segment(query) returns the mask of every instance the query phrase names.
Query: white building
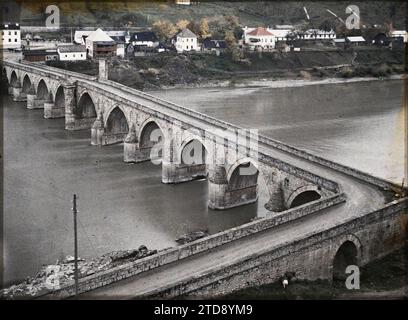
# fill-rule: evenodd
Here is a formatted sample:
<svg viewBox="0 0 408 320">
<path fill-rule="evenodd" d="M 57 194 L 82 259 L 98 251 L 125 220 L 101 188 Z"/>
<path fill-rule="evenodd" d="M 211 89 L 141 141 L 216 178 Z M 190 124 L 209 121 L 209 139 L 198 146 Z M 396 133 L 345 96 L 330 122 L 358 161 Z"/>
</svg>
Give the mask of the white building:
<svg viewBox="0 0 408 320">
<path fill-rule="evenodd" d="M 2 37 L 2 41 L 0 43 L 0 47 L 3 49 L 21 49 L 21 34 L 20 27 L 18 23 L 14 24 L 4 24 L 0 25 Z"/>
<path fill-rule="evenodd" d="M 254 28 L 250 28 L 246 27 L 242 30 L 244 31 L 243 36 L 244 44 L 251 50 L 258 50 L 267 51 L 275 48 L 276 37 L 275 36 L 271 29 L 260 27 Z"/>
<path fill-rule="evenodd" d="M 408 42 L 408 32 L 403 30 L 395 30 L 391 32 L 391 37 L 394 38 L 399 38 L 403 39 L 403 42 L 406 43 Z"/>
<path fill-rule="evenodd" d="M 154 32 L 150 31 L 145 31 L 141 32 L 137 32 L 132 34 L 130 40 L 133 46 L 141 46 L 152 47 L 156 47 L 159 43 L 158 39 Z"/>
<path fill-rule="evenodd" d="M 307 40 L 331 40 L 336 38 L 336 33 L 332 30 L 328 31 L 317 29 L 308 29 L 304 34 L 300 36 L 300 39 Z"/>
<path fill-rule="evenodd" d="M 76 44 L 80 44 L 85 45 L 86 43 L 86 39 L 90 34 L 94 32 L 93 30 L 76 30 L 74 34 L 74 41 Z M 108 36 L 113 37 L 127 37 L 127 32 L 125 31 L 104 31 Z"/>
<path fill-rule="evenodd" d="M 175 40 L 174 44 L 176 48 L 177 52 L 190 51 L 198 51 L 199 49 L 197 37 L 192 31 L 186 28 L 181 31 L 175 36 Z"/>
<path fill-rule="evenodd" d="M 75 61 L 86 60 L 87 58 L 86 51 L 86 47 L 83 45 L 66 45 L 62 46 L 59 46 L 57 49 L 60 61 Z"/>
</svg>

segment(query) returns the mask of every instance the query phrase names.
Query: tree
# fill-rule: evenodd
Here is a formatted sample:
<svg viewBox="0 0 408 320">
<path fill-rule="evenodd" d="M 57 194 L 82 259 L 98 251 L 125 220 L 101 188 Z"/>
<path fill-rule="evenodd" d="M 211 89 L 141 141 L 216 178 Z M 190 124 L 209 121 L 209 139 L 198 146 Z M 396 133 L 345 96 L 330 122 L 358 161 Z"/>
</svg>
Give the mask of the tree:
<svg viewBox="0 0 408 320">
<path fill-rule="evenodd" d="M 320 24 L 319 29 L 328 32 L 336 29 L 336 25 L 332 20 L 326 19 Z"/>
<path fill-rule="evenodd" d="M 204 39 L 211 36 L 211 34 L 209 28 L 208 20 L 207 18 L 203 18 L 200 23 L 199 30 L 199 34 L 202 39 Z"/>
<path fill-rule="evenodd" d="M 225 38 L 227 53 L 228 51 L 231 55 L 233 61 L 239 61 L 240 59 L 240 53 L 237 44 L 236 39 L 233 32 L 229 30 L 225 32 Z"/>
<path fill-rule="evenodd" d="M 227 23 L 227 27 L 229 30 L 233 30 L 237 27 L 239 26 L 239 21 L 238 17 L 237 17 L 233 15 L 228 15 L 230 16 L 226 16 L 225 19 Z"/>
<path fill-rule="evenodd" d="M 188 24 L 187 28 L 193 32 L 194 34 L 199 35 L 200 33 L 200 25 L 197 23 L 193 21 L 192 21 Z"/>
<path fill-rule="evenodd" d="M 159 21 L 154 22 L 152 26 L 154 31 L 160 40 L 167 40 L 171 38 L 177 31 L 176 27 L 170 21 L 166 20 L 163 21 L 159 20 Z"/>
<path fill-rule="evenodd" d="M 185 19 L 181 19 L 183 20 L 178 20 L 176 24 L 177 29 L 182 30 L 186 28 L 187 28 L 187 27 L 189 24 L 191 22 Z"/>
</svg>

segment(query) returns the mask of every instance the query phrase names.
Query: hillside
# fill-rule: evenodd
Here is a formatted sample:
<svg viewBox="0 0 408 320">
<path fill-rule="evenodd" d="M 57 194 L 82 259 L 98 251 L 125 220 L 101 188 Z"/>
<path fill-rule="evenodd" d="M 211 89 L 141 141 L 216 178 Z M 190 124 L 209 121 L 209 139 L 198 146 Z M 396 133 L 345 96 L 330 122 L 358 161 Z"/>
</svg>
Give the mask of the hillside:
<svg viewBox="0 0 408 320">
<path fill-rule="evenodd" d="M 331 10 L 344 19 L 349 15 L 345 13 L 346 6 L 351 3 L 344 1 L 327 2 L 311 1 L 265 1 L 204 1 L 188 6 L 175 5 L 173 1 L 97 1 L 81 2 L 53 1 L 59 6 L 61 13 L 61 22 L 63 26 L 76 27 L 92 26 L 115 27 L 121 27 L 128 25 L 143 27 L 151 25 L 154 21 L 166 19 L 175 22 L 181 19 L 187 19 L 191 21 L 197 21 L 204 17 L 208 17 L 211 23 L 216 23 L 225 16 L 233 15 L 238 17 L 240 24 L 247 25 L 299 24 L 305 21 L 304 5 L 308 10 L 313 26 L 318 26 L 325 20 L 336 22 L 335 18 L 328 13 L 326 9 Z M 359 7 L 363 24 L 381 24 L 392 21 L 395 28 L 405 28 L 406 10 L 406 2 L 374 1 L 352 2 Z M 21 24 L 26 25 L 44 25 L 46 5 L 41 1 L 36 2 L 30 1 L 22 1 L 21 10 Z"/>
<path fill-rule="evenodd" d="M 130 59 L 110 61 L 109 78 L 128 86 L 143 90 L 163 87 L 182 86 L 197 86 L 216 85 L 223 82 L 233 84 L 242 80 L 254 80 L 262 78 L 281 79 L 343 77 L 364 76 L 384 76 L 404 73 L 404 56 L 403 49 L 396 50 L 378 49 L 360 50 L 356 58 L 357 66 L 353 68 L 331 68 L 337 65 L 351 64 L 353 53 L 348 51 L 319 51 L 310 52 L 306 51 L 282 53 L 247 54 L 245 61 L 234 62 L 228 54 L 219 56 L 204 54 L 176 54 L 168 53 L 142 57 L 135 57 Z M 97 62 L 85 61 L 72 63 L 54 62 L 50 65 L 74 71 L 95 75 L 98 71 Z"/>
</svg>

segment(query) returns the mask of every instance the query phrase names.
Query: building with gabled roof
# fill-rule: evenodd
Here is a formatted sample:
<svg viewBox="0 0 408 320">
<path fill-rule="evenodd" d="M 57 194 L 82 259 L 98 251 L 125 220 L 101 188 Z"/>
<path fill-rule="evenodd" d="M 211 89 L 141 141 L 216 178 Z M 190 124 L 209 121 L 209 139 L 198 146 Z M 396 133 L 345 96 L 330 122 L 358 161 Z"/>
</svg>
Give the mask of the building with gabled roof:
<svg viewBox="0 0 408 320">
<path fill-rule="evenodd" d="M 246 27 L 242 30 L 244 31 L 243 36 L 243 41 L 244 45 L 248 47 L 250 50 L 254 50 L 267 51 L 274 49 L 275 47 L 276 38 L 274 34 L 269 28 L 260 27 L 254 28 L 250 28 Z"/>
<path fill-rule="evenodd" d="M 75 61 L 86 60 L 87 56 L 86 46 L 84 45 L 65 45 L 57 47 L 57 51 L 59 56 L 59 60 L 62 61 Z"/>
<path fill-rule="evenodd" d="M 21 36 L 20 25 L 17 23 L 13 24 L 0 24 L 1 34 L 0 48 L 5 49 L 21 49 Z"/>
<path fill-rule="evenodd" d="M 178 52 L 191 51 L 195 51 L 199 50 L 198 42 L 198 38 L 192 31 L 187 28 L 185 28 L 175 35 L 174 39 L 175 39 L 173 44 L 174 44 L 177 51 Z"/>
<path fill-rule="evenodd" d="M 117 55 L 117 45 L 115 41 L 105 32 L 99 28 L 98 29 L 89 34 L 89 35 L 86 39 L 86 45 L 87 55 L 92 58 L 106 58 L 113 57 Z"/>
</svg>

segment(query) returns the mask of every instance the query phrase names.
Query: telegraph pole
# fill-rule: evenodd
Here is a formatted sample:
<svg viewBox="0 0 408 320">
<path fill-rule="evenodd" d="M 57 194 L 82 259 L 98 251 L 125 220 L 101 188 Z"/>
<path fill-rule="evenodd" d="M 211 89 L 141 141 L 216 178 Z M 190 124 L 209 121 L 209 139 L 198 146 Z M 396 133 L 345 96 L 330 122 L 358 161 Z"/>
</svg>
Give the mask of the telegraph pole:
<svg viewBox="0 0 408 320">
<path fill-rule="evenodd" d="M 79 294 L 78 293 L 78 252 L 77 233 L 77 202 L 76 204 L 77 197 L 75 193 L 73 196 L 73 207 L 74 227 L 74 269 L 75 289 L 75 295 Z"/>
</svg>

